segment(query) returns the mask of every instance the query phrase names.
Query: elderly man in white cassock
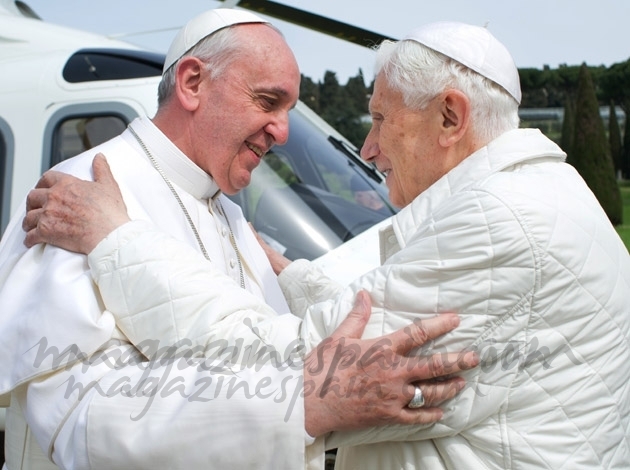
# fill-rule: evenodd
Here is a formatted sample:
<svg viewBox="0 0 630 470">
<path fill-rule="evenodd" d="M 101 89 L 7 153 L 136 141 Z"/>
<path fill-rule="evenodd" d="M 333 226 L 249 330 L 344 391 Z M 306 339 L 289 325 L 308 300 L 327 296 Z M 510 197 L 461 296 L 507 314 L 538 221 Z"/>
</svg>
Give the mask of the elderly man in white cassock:
<svg viewBox="0 0 630 470">
<path fill-rule="evenodd" d="M 117 268 L 116 255 L 98 261 L 48 244 L 25 248 L 20 213 L 10 222 L 0 247 L 0 394 L 10 394 L 6 439 L 6 466 L 11 469 L 190 468 L 322 468 L 324 437 L 331 431 L 387 424 L 424 424 L 438 420 L 443 414 L 436 406 L 462 389 L 463 379 L 448 378 L 438 383 L 429 380 L 474 364 L 455 363 L 455 357 L 437 356 L 429 361 L 407 359 L 407 351 L 457 326 L 457 315 L 442 315 L 376 340 L 359 338 L 370 313 L 369 299 L 362 293 L 345 323 L 306 357 L 299 339 L 300 319 L 291 315 L 272 268 L 237 206 L 225 198 L 249 184 L 251 173 L 271 146 L 287 142 L 288 113 L 298 99 L 300 75 L 294 56 L 279 32 L 257 16 L 238 10 L 211 10 L 191 20 L 176 37 L 168 53 L 158 93 L 158 112 L 154 118 L 138 118 L 119 136 L 93 150 L 60 164 L 55 170 L 89 180 L 102 174 L 98 159 L 91 175 L 93 154 L 104 152 L 124 198 L 121 217 L 101 221 L 90 236 L 73 239 L 91 251 L 98 230 L 110 231 L 126 219 L 125 204 L 141 235 L 160 229 L 202 258 L 203 280 L 186 283 L 187 294 L 174 276 L 174 291 L 140 279 L 123 281 L 124 296 L 102 297 L 99 282 L 115 281 L 115 275 L 101 274 Z M 141 303 L 154 300 L 158 309 L 141 320 L 119 303 L 129 294 Z M 114 233 L 109 242 L 122 245 L 139 241 L 136 232 Z M 268 358 L 255 356 L 262 337 L 281 355 Z M 81 221 L 89 212 L 75 210 L 69 219 L 47 227 L 51 229 Z M 148 263 L 140 267 L 156 281 L 165 273 L 159 265 Z M 225 358 L 215 350 L 254 354 L 254 358 Z M 426 407 L 407 407 L 415 392 L 417 402 L 424 391 Z M 102 196 L 112 195 L 101 181 L 96 191 Z M 175 306 L 165 319 L 158 307 Z M 169 258 L 169 252 L 158 246 L 154 251 Z M 332 386 L 343 393 L 327 393 Z M 393 367 L 404 360 L 406 367 Z"/>
<path fill-rule="evenodd" d="M 378 47 L 375 85 L 369 108 L 374 123 L 362 149 L 362 157 L 386 173 L 391 201 L 403 208 L 381 234 L 382 266 L 360 277 L 345 289 L 335 285 L 305 260 L 290 262 L 266 246 L 266 251 L 293 312 L 304 316 L 300 334 L 310 349 L 340 325 L 358 292 L 369 290 L 374 308 L 363 337 L 376 337 L 449 308 L 461 314 L 461 325 L 455 332 L 435 339 L 428 351 L 476 349 L 483 364 L 462 374 L 470 386 L 446 405 L 443 419 L 414 429 L 397 425 L 350 432 L 334 432 L 326 438 L 328 447 L 340 447 L 336 466 L 343 469 L 435 469 L 628 468 L 630 451 L 630 256 L 592 192 L 575 170 L 564 162 L 565 152 L 535 129 L 518 129 L 518 107 L 521 97 L 518 72 L 507 49 L 484 28 L 448 22 L 419 27 L 398 43 L 386 42 Z M 159 286 L 168 278 L 174 304 L 188 282 L 205 279 L 200 257 L 163 234 L 124 247 L 113 239 L 132 229 L 132 222 L 123 225 L 108 237 L 114 244 L 99 255 L 105 260 L 115 252 L 119 269 L 104 295 L 124 297 L 134 311 L 125 311 L 126 321 L 140 327 L 135 333 L 151 331 L 141 317 L 149 312 L 166 320 L 169 309 L 120 289 L 129 278 Z M 73 230 L 59 230 L 43 236 L 35 224 L 42 213 L 36 206 L 26 224 L 33 242 L 43 240 L 72 245 Z M 148 261 L 160 264 L 165 275 L 159 280 L 152 279 L 137 267 Z M 182 256 L 170 263 L 154 247 L 167 244 L 170 258 Z M 86 224 L 94 231 L 99 217 Z M 178 277 L 183 263 L 190 271 Z M 122 216 L 115 209 L 106 219 Z M 62 187 L 44 194 L 64 192 Z"/>
</svg>

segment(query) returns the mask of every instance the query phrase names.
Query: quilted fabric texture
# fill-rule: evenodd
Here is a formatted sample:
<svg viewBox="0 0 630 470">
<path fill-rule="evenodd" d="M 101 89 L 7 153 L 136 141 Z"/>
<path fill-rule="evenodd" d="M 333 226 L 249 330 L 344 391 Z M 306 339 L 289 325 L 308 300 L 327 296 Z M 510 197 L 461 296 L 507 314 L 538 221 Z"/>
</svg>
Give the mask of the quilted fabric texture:
<svg viewBox="0 0 630 470">
<path fill-rule="evenodd" d="M 630 457 L 630 256 L 589 189 L 573 168 L 564 163 L 564 153 L 537 130 L 518 130 L 507 133 L 472 155 L 403 209 L 381 234 L 385 263 L 342 290 L 305 261 L 294 262 L 278 277 L 294 313 L 304 317 L 299 334 L 312 347 L 331 333 L 351 308 L 357 289 L 370 290 L 374 309 L 365 334 L 374 337 L 402 327 L 411 321 L 445 311 L 458 311 L 462 321 L 458 329 L 422 349 L 421 354 L 476 348 L 482 357 L 481 366 L 464 374 L 468 385 L 457 398 L 443 405 L 445 416 L 438 424 L 422 427 L 392 426 L 348 433 L 335 433 L 327 439 L 327 447 L 340 447 L 337 464 L 341 468 L 381 469 L 424 468 L 436 469 L 627 468 Z M 195 332 L 202 343 L 213 326 L 185 314 L 226 288 L 202 280 L 209 275 L 200 256 L 187 256 L 175 245 L 158 250 L 134 237 L 116 257 L 116 270 L 100 266 L 120 277 L 116 282 L 98 283 L 105 297 L 126 299 L 119 313 L 134 325 L 134 334 L 158 334 L 145 319 L 147 310 L 164 312 L 163 319 L 176 312 L 179 318 L 171 332 Z M 262 341 L 273 346 L 286 324 L 273 316 L 260 322 L 271 327 L 258 329 Z M 154 291 L 156 281 L 169 282 L 165 298 L 151 298 L 122 288 L 132 283 Z M 182 268 L 191 272 L 176 282 L 165 273 Z M 207 286 L 203 293 L 190 292 L 189 277 Z M 229 305 L 234 307 L 247 299 L 230 295 Z M 155 262 L 150 274 L 141 266 L 148 261 Z"/>
<path fill-rule="evenodd" d="M 340 468 L 382 469 L 415 468 L 477 469 L 574 468 L 627 468 L 630 458 L 630 257 L 594 196 L 571 166 L 565 164 L 563 151 L 536 130 L 517 130 L 507 133 L 469 157 L 400 212 L 382 235 L 382 249 L 387 258 L 383 265 L 354 282 L 336 302 L 319 303 L 306 312 L 303 332 L 313 345 L 333 331 L 348 310 L 357 289 L 370 290 L 374 309 L 366 334 L 374 337 L 402 327 L 413 319 L 431 316 L 438 312 L 457 311 L 462 323 L 456 331 L 436 341 L 422 353 L 476 348 L 481 354 L 482 366 L 465 374 L 467 389 L 445 406 L 445 418 L 435 425 L 423 428 L 388 427 L 360 432 L 334 434 L 326 445 L 340 448 L 337 463 Z M 320 285 L 309 288 L 302 280 L 323 282 L 306 263 L 295 263 L 279 278 L 294 310 L 326 290 Z"/>
</svg>

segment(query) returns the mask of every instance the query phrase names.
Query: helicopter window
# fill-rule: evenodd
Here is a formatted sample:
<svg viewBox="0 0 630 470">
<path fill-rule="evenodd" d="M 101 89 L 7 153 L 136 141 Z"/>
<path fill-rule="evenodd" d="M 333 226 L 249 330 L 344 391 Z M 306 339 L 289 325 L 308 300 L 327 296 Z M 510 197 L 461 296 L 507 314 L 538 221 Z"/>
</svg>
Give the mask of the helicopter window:
<svg viewBox="0 0 630 470">
<path fill-rule="evenodd" d="M 230 198 L 240 205 L 246 218 L 251 222 L 262 238 L 290 259 L 304 258 L 315 259 L 396 212 L 389 202 L 385 185 L 378 183 L 368 175 L 365 165 L 352 160 L 347 154 L 329 140 L 327 134 L 311 124 L 299 113 L 293 111 L 290 115 L 290 138 L 286 144 L 272 148 L 252 174 L 251 184 Z"/>
<path fill-rule="evenodd" d="M 10 127 L 7 122 L 0 118 L 0 236 L 8 224 L 10 216 L 10 209 L 12 185 L 14 153 L 15 151 L 14 137 Z"/>
<path fill-rule="evenodd" d="M 114 80 L 140 78 L 157 76 L 161 75 L 165 55 L 143 51 L 108 49 L 99 49 L 93 50 L 85 49 L 77 52 L 68 59 L 63 71 L 63 76 L 66 81 L 73 83 L 107 80 Z"/>
<path fill-rule="evenodd" d="M 123 132 L 127 124 L 121 117 L 115 116 L 88 116 L 84 117 L 73 117 L 62 122 L 59 126 L 54 137 L 54 164 L 83 152 L 112 138 Z"/>
</svg>

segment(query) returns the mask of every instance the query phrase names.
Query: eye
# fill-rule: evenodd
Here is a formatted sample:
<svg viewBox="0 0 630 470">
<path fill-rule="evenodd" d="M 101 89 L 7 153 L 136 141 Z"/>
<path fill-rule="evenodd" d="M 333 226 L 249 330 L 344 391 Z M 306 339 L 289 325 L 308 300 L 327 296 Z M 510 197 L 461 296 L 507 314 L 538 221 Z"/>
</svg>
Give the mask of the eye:
<svg viewBox="0 0 630 470">
<path fill-rule="evenodd" d="M 275 97 L 263 95 L 259 97 L 259 101 L 264 109 L 272 109 L 277 106 L 278 99 Z"/>
<path fill-rule="evenodd" d="M 372 122 L 372 126 L 378 126 L 382 123 L 383 119 L 382 115 L 372 115 L 371 118 Z"/>
<path fill-rule="evenodd" d="M 375 112 L 371 113 L 370 112 L 370 116 L 372 120 L 373 121 L 382 121 L 383 119 L 383 115 L 379 113 Z"/>
</svg>

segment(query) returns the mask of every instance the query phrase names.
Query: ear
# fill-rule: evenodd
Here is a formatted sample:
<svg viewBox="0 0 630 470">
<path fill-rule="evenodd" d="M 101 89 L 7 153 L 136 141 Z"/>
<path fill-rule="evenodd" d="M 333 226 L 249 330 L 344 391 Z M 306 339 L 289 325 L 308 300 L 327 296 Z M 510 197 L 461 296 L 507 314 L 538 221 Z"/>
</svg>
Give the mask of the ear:
<svg viewBox="0 0 630 470">
<path fill-rule="evenodd" d="M 177 65 L 176 76 L 176 93 L 182 107 L 189 111 L 195 111 L 199 105 L 200 99 L 200 94 L 203 88 L 202 86 L 206 73 L 203 62 L 197 58 L 189 56 L 181 59 Z"/>
<path fill-rule="evenodd" d="M 442 124 L 439 139 L 440 145 L 444 147 L 450 147 L 462 139 L 469 127 L 470 121 L 471 106 L 468 97 L 459 90 L 449 89 L 442 94 L 441 108 L 442 118 Z"/>
</svg>

